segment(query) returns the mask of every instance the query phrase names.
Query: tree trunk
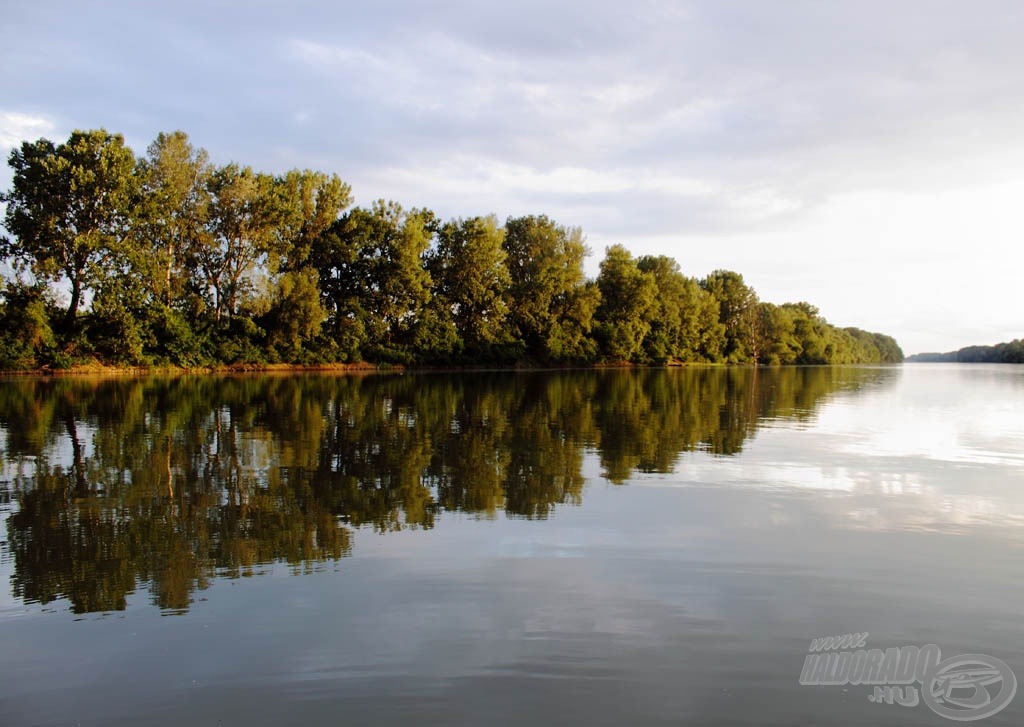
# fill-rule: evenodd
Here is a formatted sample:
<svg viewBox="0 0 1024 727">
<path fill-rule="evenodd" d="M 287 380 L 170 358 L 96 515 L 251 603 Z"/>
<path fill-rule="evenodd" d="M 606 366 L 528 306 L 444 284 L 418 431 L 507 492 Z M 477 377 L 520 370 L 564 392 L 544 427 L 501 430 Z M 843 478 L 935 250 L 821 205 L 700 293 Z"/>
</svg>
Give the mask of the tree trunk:
<svg viewBox="0 0 1024 727">
<path fill-rule="evenodd" d="M 79 275 L 73 275 L 71 278 L 71 298 L 64 322 L 66 331 L 71 332 L 74 328 L 81 297 L 81 280 Z"/>
<path fill-rule="evenodd" d="M 172 272 L 174 257 L 174 244 L 173 240 L 168 241 L 167 256 L 167 262 L 165 276 L 165 304 L 169 307 L 171 304 L 171 292 Z"/>
</svg>

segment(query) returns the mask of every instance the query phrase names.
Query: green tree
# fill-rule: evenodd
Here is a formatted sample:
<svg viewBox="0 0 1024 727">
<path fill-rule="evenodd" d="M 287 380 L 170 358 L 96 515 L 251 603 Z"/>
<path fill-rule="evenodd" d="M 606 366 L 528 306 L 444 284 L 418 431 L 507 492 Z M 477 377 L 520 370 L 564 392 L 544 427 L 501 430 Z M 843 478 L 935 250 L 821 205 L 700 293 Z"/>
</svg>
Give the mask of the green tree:
<svg viewBox="0 0 1024 727">
<path fill-rule="evenodd" d="M 867 333 L 879 354 L 879 362 L 886 363 L 901 363 L 904 359 L 904 352 L 893 337 L 880 333 Z M 1024 363 L 1024 342 L 1018 340 L 1007 345 L 1012 348 L 1007 362 Z"/>
<path fill-rule="evenodd" d="M 514 335 L 523 341 L 529 354 L 541 360 L 562 361 L 586 360 L 593 357 L 594 348 L 591 336 L 594 314 L 599 301 L 596 287 L 587 285 L 582 263 L 589 252 L 580 229 L 562 227 L 543 215 L 510 218 L 506 221 L 503 245 L 510 279 L 509 296 L 509 320 Z"/>
<path fill-rule="evenodd" d="M 328 315 L 320 291 L 320 273 L 313 258 L 331 229 L 351 202 L 350 187 L 337 176 L 308 170 L 292 170 L 275 180 L 273 200 L 274 238 L 268 258 L 269 290 L 266 314 L 260 319 L 267 332 L 269 353 L 276 359 L 299 361 L 309 354 L 320 360 L 324 354 L 307 350 L 319 334 Z"/>
<path fill-rule="evenodd" d="M 30 369 L 36 367 L 47 353 L 55 347 L 56 340 L 50 324 L 49 303 L 44 285 L 27 285 L 17 279 L 6 284 L 1 292 L 3 302 L 0 306 L 0 369 Z"/>
<path fill-rule="evenodd" d="M 276 255 L 280 260 L 278 267 L 283 271 L 298 271 L 310 265 L 310 259 L 315 247 L 351 204 L 351 188 L 336 175 L 308 170 L 293 169 L 276 180 L 277 223 L 275 232 L 277 237 Z"/>
<path fill-rule="evenodd" d="M 56 145 L 47 139 L 25 142 L 11 153 L 9 163 L 14 173 L 12 189 L 1 197 L 6 204 L 5 227 L 14 235 L 13 239 L 4 239 L 0 251 L 5 257 L 28 266 L 34 275 L 43 280 L 68 280 L 70 295 L 64 319 L 65 330 L 72 330 L 85 294 L 105 278 L 110 260 L 123 245 L 130 226 L 132 204 L 135 196 L 134 155 L 124 143 L 124 137 L 100 129 L 89 131 L 74 130 L 64 144 Z"/>
<path fill-rule="evenodd" d="M 145 251 L 143 258 L 156 268 L 152 276 L 153 294 L 167 306 L 174 304 L 180 297 L 189 274 L 182 264 L 191 252 L 201 249 L 209 237 L 208 220 L 211 203 L 209 184 L 212 171 L 207 152 L 192 145 L 184 131 L 175 131 L 170 133 L 161 132 L 147 150 L 146 157 L 139 160 L 137 173 L 142 185 L 139 219 L 135 227 L 137 235 L 143 239 L 140 249 Z"/>
<path fill-rule="evenodd" d="M 685 361 L 712 361 L 718 358 L 723 330 L 718 321 L 718 304 L 694 279 L 683 275 L 676 261 L 666 256 L 642 256 L 636 264 L 643 273 L 651 275 L 657 290 L 650 328 L 643 345 L 646 358 L 651 361 L 661 363 L 674 359 Z"/>
<path fill-rule="evenodd" d="M 304 347 L 319 334 L 328 314 L 322 304 L 318 282 L 319 278 L 316 269 L 303 268 L 296 271 L 288 271 L 278 276 L 275 282 L 272 305 L 266 317 L 269 346 L 277 358 L 289 361 L 301 360 Z"/>
<path fill-rule="evenodd" d="M 657 291 L 653 305 L 653 313 L 649 331 L 644 338 L 643 347 L 646 359 L 658 363 L 664 363 L 680 355 L 686 335 L 683 330 L 686 322 L 683 310 L 683 302 L 685 294 L 686 280 L 676 261 L 666 256 L 642 256 L 637 263 L 638 269 L 651 276 L 656 287 Z"/>
<path fill-rule="evenodd" d="M 194 254 L 195 267 L 208 293 L 212 296 L 211 305 L 216 323 L 238 314 L 240 304 L 254 288 L 253 275 L 271 252 L 277 223 L 275 208 L 273 177 L 233 163 L 214 170 L 210 178 L 210 191 L 212 195 L 209 224 L 211 233 Z"/>
<path fill-rule="evenodd" d="M 596 313 L 597 333 L 602 346 L 602 352 L 609 359 L 625 361 L 640 361 L 643 357 L 643 343 L 651 329 L 651 321 L 657 310 L 656 305 L 657 288 L 654 276 L 641 270 L 632 255 L 621 245 L 614 245 L 606 249 L 606 256 L 601 263 L 597 284 L 601 297 L 601 303 Z"/>
<path fill-rule="evenodd" d="M 788 312 L 793 324 L 793 336 L 799 345 L 800 352 L 796 359 L 795 363 L 810 365 L 831 363 L 834 351 L 834 346 L 827 323 L 820 317 L 818 309 L 814 306 L 805 302 L 783 304 L 782 308 Z"/>
<path fill-rule="evenodd" d="M 745 283 L 741 274 L 726 270 L 715 270 L 701 281 L 701 286 L 719 302 L 719 320 L 724 328 L 724 347 L 722 353 L 727 362 L 739 362 L 756 361 L 759 354 L 753 328 L 758 299 L 753 289 Z"/>
<path fill-rule="evenodd" d="M 510 280 L 503 243 L 504 235 L 493 216 L 450 221 L 440 228 L 436 248 L 431 251 L 428 263 L 440 308 L 449 313 L 464 347 L 473 355 L 485 355 L 497 345 L 508 343 L 510 338 L 506 327 L 507 297 Z"/>
<path fill-rule="evenodd" d="M 786 364 L 795 364 L 803 348 L 796 336 L 794 314 L 790 308 L 779 306 L 766 302 L 760 302 L 757 309 L 754 330 L 760 339 L 758 363 L 769 365 Z"/>
<path fill-rule="evenodd" d="M 424 266 L 424 257 L 431 243 L 434 215 L 426 210 L 404 210 L 397 203 L 380 200 L 369 209 L 357 208 L 345 214 L 315 246 L 311 258 L 319 274 L 326 306 L 331 316 L 331 335 L 349 357 L 360 358 L 369 351 L 388 359 L 408 360 L 417 329 L 422 323 L 430 296 L 430 277 Z"/>
</svg>

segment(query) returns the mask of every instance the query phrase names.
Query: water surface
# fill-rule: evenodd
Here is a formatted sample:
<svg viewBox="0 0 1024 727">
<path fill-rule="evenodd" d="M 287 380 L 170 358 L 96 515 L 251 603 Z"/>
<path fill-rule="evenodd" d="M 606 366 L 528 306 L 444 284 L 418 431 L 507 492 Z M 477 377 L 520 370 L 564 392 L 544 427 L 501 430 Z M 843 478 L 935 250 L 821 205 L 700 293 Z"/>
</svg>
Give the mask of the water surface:
<svg viewBox="0 0 1024 727">
<path fill-rule="evenodd" d="M 265 376 L 0 381 L 0 517 L 6 524 L 0 567 L 0 722 L 15 724 L 350 724 L 949 724 L 923 704 L 913 708 L 869 702 L 869 686 L 801 686 L 798 681 L 811 638 L 868 631 L 870 647 L 939 644 L 945 656 L 975 652 L 1000 658 L 1024 679 L 1024 366 L 907 365 L 902 367 L 664 370 L 344 376 Z M 1024 714 L 1023 695 L 982 724 L 1019 724 Z"/>
</svg>

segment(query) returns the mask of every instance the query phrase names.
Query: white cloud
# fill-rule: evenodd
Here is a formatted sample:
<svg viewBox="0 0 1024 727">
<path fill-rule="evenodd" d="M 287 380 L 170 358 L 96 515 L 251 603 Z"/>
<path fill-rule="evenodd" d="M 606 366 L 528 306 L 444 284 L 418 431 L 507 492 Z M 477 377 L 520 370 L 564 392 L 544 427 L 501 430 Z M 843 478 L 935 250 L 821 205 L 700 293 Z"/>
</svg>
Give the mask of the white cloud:
<svg viewBox="0 0 1024 727">
<path fill-rule="evenodd" d="M 55 127 L 54 123 L 46 117 L 7 111 L 0 111 L 0 149 L 9 150 L 19 146 L 23 141 L 32 140 L 51 134 Z"/>
</svg>

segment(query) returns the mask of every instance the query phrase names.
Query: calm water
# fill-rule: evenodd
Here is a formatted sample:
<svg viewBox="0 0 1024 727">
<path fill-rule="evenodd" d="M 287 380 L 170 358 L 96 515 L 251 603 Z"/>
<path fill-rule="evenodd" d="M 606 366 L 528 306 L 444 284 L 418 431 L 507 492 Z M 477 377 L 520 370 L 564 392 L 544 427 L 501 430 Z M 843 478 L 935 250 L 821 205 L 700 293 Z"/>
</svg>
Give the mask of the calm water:
<svg viewBox="0 0 1024 727">
<path fill-rule="evenodd" d="M 944 657 L 973 653 L 997 657 L 1024 680 L 1024 366 L 909 365 L 897 367 L 565 372 L 363 376 L 264 376 L 0 381 L 0 724 L 750 724 L 953 724 L 927 707 L 870 702 L 870 686 L 802 686 L 799 681 L 812 638 L 868 632 L 867 649 L 937 643 Z M 980 724 L 1024 723 L 1024 686 L 1006 708 Z"/>
</svg>

